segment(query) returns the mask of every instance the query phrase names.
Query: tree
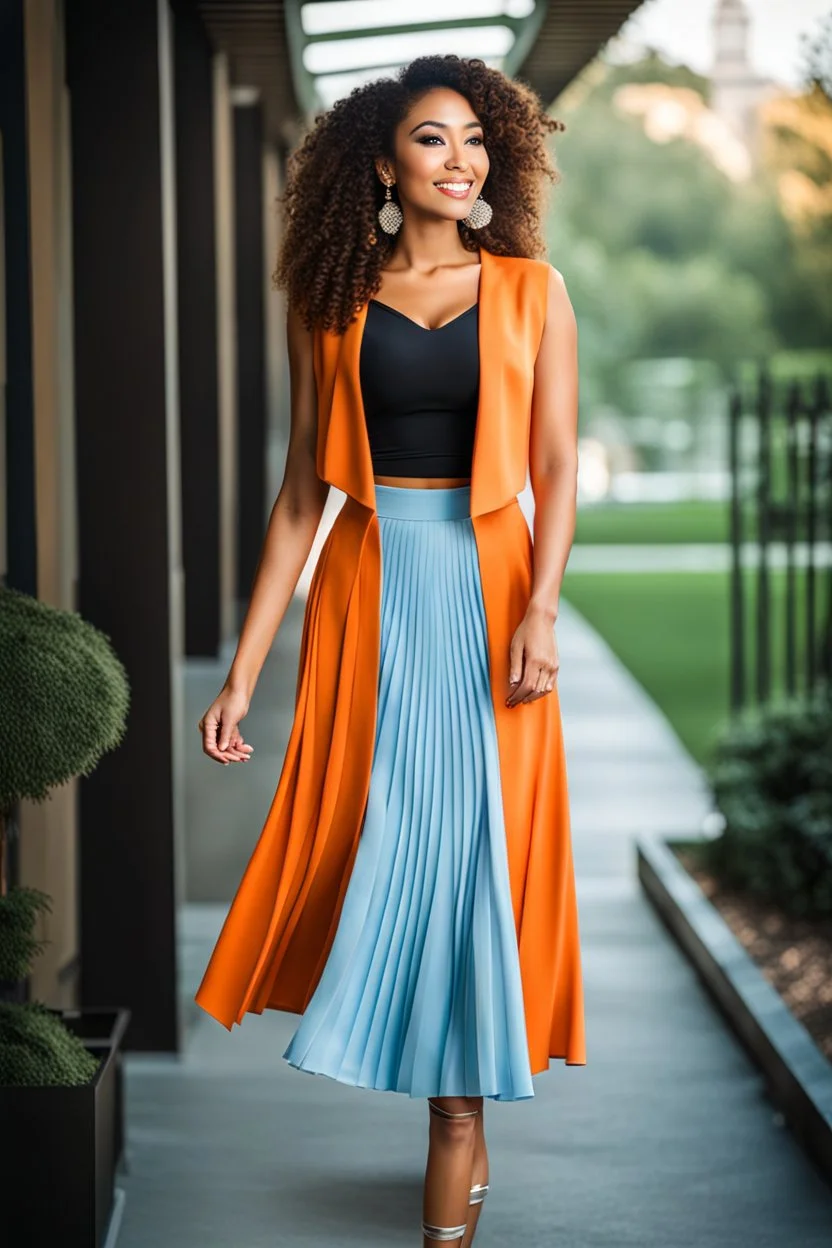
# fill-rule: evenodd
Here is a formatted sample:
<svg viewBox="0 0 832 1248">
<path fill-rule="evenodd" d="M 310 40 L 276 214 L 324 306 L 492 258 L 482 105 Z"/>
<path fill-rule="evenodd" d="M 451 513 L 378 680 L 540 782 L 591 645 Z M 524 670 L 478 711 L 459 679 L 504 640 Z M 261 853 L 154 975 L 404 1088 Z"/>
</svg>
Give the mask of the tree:
<svg viewBox="0 0 832 1248">
<path fill-rule="evenodd" d="M 726 375 L 741 357 L 759 358 L 779 349 L 825 346 L 832 338 L 832 280 L 828 280 L 831 250 L 824 236 L 801 231 L 784 207 L 779 168 L 771 155 L 762 168 L 742 180 L 719 146 L 731 142 L 707 107 L 708 81 L 651 53 L 636 64 L 611 66 L 596 61 L 562 98 L 557 111 L 568 127 L 558 139 L 557 155 L 563 178 L 553 197 L 548 227 L 551 261 L 565 273 L 581 325 L 581 385 L 584 404 L 626 402 L 621 366 L 638 357 L 683 355 L 714 360 Z M 790 121 L 789 144 L 802 143 L 802 165 L 815 170 L 818 188 L 823 184 L 826 147 L 813 139 L 805 104 L 796 110 L 802 126 Z M 786 160 L 785 126 L 781 123 L 774 150 Z M 681 122 L 661 132 L 655 118 Z"/>
</svg>

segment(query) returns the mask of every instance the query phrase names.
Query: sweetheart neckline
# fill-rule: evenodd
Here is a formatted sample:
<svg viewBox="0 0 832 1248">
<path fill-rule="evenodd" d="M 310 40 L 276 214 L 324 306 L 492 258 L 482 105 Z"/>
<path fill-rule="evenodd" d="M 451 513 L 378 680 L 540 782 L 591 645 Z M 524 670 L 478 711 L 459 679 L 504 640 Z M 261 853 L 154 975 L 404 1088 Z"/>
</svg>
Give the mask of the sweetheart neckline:
<svg viewBox="0 0 832 1248">
<path fill-rule="evenodd" d="M 381 301 L 375 298 L 373 298 L 368 301 L 388 310 L 422 331 L 428 333 L 437 333 L 453 324 L 472 311 L 476 310 L 479 305 L 478 301 L 471 305 L 462 312 L 450 320 L 437 327 L 426 327 L 417 322 L 396 308 Z"/>
</svg>

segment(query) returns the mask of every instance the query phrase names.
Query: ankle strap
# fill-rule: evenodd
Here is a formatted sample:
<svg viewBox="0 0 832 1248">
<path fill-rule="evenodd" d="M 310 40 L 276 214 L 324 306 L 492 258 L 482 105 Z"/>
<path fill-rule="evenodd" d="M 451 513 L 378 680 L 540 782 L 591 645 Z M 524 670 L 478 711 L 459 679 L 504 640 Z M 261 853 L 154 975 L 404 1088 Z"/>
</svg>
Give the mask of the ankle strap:
<svg viewBox="0 0 832 1248">
<path fill-rule="evenodd" d="M 466 1118 L 478 1115 L 480 1112 L 479 1108 L 469 1111 L 465 1111 L 457 1113 L 450 1112 L 436 1104 L 432 1100 L 428 1099 L 428 1104 L 430 1111 L 447 1118 Z"/>
<path fill-rule="evenodd" d="M 426 1238 L 437 1241 L 448 1242 L 462 1237 L 466 1231 L 467 1223 L 457 1227 L 441 1227 L 435 1226 L 422 1222 L 422 1231 Z"/>
</svg>

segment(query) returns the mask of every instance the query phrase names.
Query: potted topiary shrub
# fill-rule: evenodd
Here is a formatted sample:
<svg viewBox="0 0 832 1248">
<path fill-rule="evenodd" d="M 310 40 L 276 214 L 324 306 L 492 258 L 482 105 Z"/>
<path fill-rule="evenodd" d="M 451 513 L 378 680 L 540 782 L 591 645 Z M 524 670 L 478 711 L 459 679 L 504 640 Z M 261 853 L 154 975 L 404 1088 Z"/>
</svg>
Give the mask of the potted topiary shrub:
<svg viewBox="0 0 832 1248">
<path fill-rule="evenodd" d="M 14 812 L 20 800 L 45 801 L 53 788 L 93 770 L 104 753 L 115 748 L 124 736 L 129 700 L 128 677 L 107 636 L 75 612 L 59 609 L 0 585 L 0 1151 L 4 1157 L 4 1200 L 0 1219 L 4 1240 L 16 1244 L 60 1243 L 86 1248 L 103 1245 L 113 1203 L 115 1171 L 123 1140 L 121 1046 L 130 1013 L 126 1008 L 59 1010 L 25 998 L 31 962 L 45 943 L 34 935 L 38 916 L 51 909 L 51 898 L 36 888 L 8 886 L 7 841 L 16 831 Z"/>
<path fill-rule="evenodd" d="M 20 886 L 0 894 L 0 1001 L 12 1001 L 23 1002 L 26 998 L 26 981 L 32 958 L 44 948 L 47 942 L 36 938 L 34 932 L 38 913 L 51 912 L 51 899 L 48 894 L 38 889 Z M 5 818 L 0 811 L 0 819 Z"/>
</svg>

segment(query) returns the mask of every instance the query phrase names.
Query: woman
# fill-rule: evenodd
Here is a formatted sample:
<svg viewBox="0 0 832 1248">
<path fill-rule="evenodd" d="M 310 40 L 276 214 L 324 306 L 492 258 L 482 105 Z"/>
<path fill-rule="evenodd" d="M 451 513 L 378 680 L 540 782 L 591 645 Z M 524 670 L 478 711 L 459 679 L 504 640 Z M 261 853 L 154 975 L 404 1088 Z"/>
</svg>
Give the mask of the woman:
<svg viewBox="0 0 832 1248">
<path fill-rule="evenodd" d="M 200 722 L 205 753 L 225 765 L 252 757 L 240 731 L 263 663 L 310 550 L 331 484 L 347 494 L 315 567 L 304 619 L 293 726 L 274 800 L 197 994 L 196 1001 L 229 1029 L 251 1010 L 284 1009 L 304 1015 L 283 1056 L 292 1066 L 352 1084 L 428 1098 L 430 1132 L 423 1205 L 423 1242 L 471 1243 L 489 1180 L 483 1102 L 533 1097 L 532 1078 L 554 1057 L 584 1065 L 583 1001 L 554 627 L 575 518 L 577 389 L 575 320 L 562 278 L 540 255 L 544 179 L 556 179 L 544 135 L 559 128 L 530 89 L 475 59 L 419 57 L 396 76 L 360 86 L 320 117 L 291 160 L 285 196 L 286 226 L 275 281 L 287 290 L 292 427 L 285 476 L 271 517 L 236 654 L 223 689 Z M 528 469 L 535 498 L 534 545 L 517 500 Z"/>
</svg>

